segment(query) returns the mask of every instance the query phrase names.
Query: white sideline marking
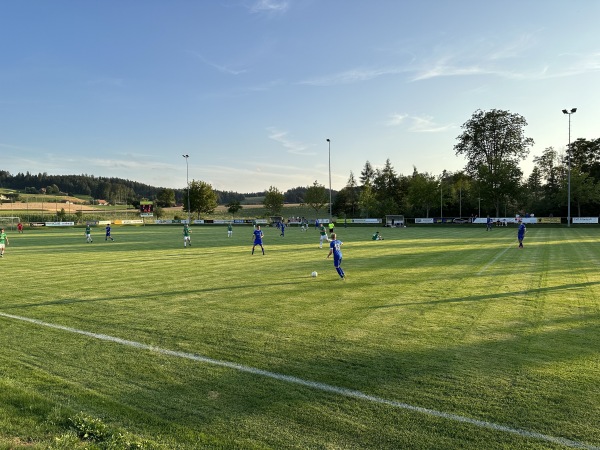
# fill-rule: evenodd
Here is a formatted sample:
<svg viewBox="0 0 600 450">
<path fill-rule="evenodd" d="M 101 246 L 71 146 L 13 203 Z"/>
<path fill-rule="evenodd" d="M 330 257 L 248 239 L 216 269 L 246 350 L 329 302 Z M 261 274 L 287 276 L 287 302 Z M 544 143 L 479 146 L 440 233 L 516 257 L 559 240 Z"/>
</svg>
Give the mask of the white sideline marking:
<svg viewBox="0 0 600 450">
<path fill-rule="evenodd" d="M 481 275 L 487 268 L 493 264 L 511 248 L 514 247 L 511 245 L 501 252 L 484 266 L 476 275 Z"/>
<path fill-rule="evenodd" d="M 107 335 L 90 332 L 60 325 L 53 324 L 30 318 L 8 314 L 0 312 L 1 317 L 24 321 L 42 326 L 87 336 L 92 338 L 116 343 L 132 347 L 155 352 L 165 355 L 178 357 L 236 370 L 308 387 L 322 391 L 390 406 L 450 420 L 469 424 L 483 428 L 514 434 L 524 437 L 537 439 L 562 445 L 573 448 L 581 448 L 589 450 L 600 450 L 600 447 L 593 446 L 588 444 L 560 437 L 556 437 L 544 434 L 506 426 L 458 415 L 412 405 L 366 394 L 360 391 L 335 386 L 268 371 L 227 361 L 218 360 L 194 354 L 164 349 L 141 343 Z"/>
</svg>

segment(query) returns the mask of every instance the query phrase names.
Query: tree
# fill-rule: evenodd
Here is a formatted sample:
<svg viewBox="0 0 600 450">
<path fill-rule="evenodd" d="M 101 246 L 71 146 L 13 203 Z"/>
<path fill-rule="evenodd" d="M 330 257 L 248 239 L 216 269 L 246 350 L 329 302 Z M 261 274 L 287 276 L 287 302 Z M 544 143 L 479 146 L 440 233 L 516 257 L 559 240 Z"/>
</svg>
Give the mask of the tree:
<svg viewBox="0 0 600 450">
<path fill-rule="evenodd" d="M 370 213 L 375 209 L 377 205 L 377 201 L 371 185 L 368 183 L 363 186 L 363 187 L 359 197 L 359 205 L 361 209 L 363 216 L 368 218 Z"/>
<path fill-rule="evenodd" d="M 319 210 L 325 205 L 328 204 L 328 194 L 327 190 L 325 186 L 321 185 L 315 180 L 312 186 L 307 187 L 304 197 L 304 203 L 314 209 L 317 216 L 318 217 Z"/>
<path fill-rule="evenodd" d="M 284 195 L 275 187 L 271 186 L 265 194 L 263 204 L 268 214 L 274 216 L 280 214 L 283 208 L 284 200 Z"/>
<path fill-rule="evenodd" d="M 370 162 L 367 160 L 363 169 L 361 172 L 360 180 L 363 186 L 368 184 L 372 185 L 375 177 L 375 171 L 372 166 Z"/>
<path fill-rule="evenodd" d="M 212 214 L 217 206 L 217 195 L 213 190 L 211 185 L 205 182 L 193 180 L 189 186 L 190 211 L 188 211 L 188 191 L 186 190 L 184 194 L 183 211 L 190 213 L 197 213 L 198 220 L 200 218 L 200 214 Z"/>
<path fill-rule="evenodd" d="M 439 185 L 434 176 L 427 173 L 419 173 L 415 166 L 408 188 L 408 200 L 415 215 L 424 212 L 427 217 L 429 217 L 430 210 L 439 200 Z"/>
<path fill-rule="evenodd" d="M 466 172 L 478 180 L 482 189 L 482 194 L 496 207 L 496 215 L 499 215 L 500 203 L 505 197 L 515 197 L 522 174 L 518 163 L 525 158 L 534 142 L 532 138 L 525 137 L 524 128 L 527 124 L 524 118 L 517 114 L 495 109 L 490 111 L 477 110 L 468 121 L 462 125 L 463 133 L 457 137 L 458 142 L 454 147 L 456 155 L 462 155 L 467 159 Z"/>
<path fill-rule="evenodd" d="M 226 210 L 233 216 L 239 211 L 243 208 L 239 201 L 235 200 L 233 200 L 226 205 L 228 209 Z"/>
<path fill-rule="evenodd" d="M 160 190 L 156 198 L 156 202 L 158 206 L 165 207 L 170 207 L 175 206 L 176 202 L 175 197 L 175 193 L 173 189 L 167 189 Z"/>
</svg>

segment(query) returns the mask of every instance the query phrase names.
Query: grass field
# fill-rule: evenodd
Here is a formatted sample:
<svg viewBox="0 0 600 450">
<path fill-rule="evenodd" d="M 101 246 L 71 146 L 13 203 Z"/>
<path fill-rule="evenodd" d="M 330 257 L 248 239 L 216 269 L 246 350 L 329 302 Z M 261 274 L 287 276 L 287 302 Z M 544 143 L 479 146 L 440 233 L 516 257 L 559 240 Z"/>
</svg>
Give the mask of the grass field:
<svg viewBox="0 0 600 450">
<path fill-rule="evenodd" d="M 275 229 L 265 228 L 265 255 L 251 255 L 251 227 L 236 227 L 230 240 L 224 227 L 193 227 L 193 248 L 184 248 L 180 226 L 119 227 L 113 227 L 114 242 L 105 242 L 101 228 L 93 229 L 94 243 L 86 244 L 83 229 L 38 229 L 9 234 L 10 245 L 0 263 L 0 448 L 287 449 L 519 449 L 600 448 L 600 241 L 598 228 L 546 228 L 530 225 L 523 250 L 517 248 L 515 227 L 486 232 L 484 227 L 431 227 L 382 230 L 386 241 L 370 241 L 372 228 L 340 228 L 347 281 L 339 280 L 325 249 L 318 249 L 318 231 L 289 228 L 282 239 Z"/>
</svg>

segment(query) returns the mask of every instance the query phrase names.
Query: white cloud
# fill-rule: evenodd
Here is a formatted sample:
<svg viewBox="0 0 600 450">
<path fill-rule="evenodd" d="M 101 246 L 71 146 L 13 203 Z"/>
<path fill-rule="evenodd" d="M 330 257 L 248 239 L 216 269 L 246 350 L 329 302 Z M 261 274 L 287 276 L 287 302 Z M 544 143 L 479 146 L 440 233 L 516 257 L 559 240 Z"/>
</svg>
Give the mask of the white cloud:
<svg viewBox="0 0 600 450">
<path fill-rule="evenodd" d="M 208 66 L 213 68 L 220 72 L 231 75 L 238 75 L 246 73 L 248 71 L 245 69 L 234 69 L 230 67 L 224 65 L 218 64 L 207 59 L 198 53 L 193 51 L 189 51 L 189 53 L 196 57 L 203 63 Z"/>
<path fill-rule="evenodd" d="M 290 6 L 289 1 L 267 0 L 258 0 L 250 6 L 250 11 L 253 13 L 282 13 L 288 10 L 289 6 Z"/>
<path fill-rule="evenodd" d="M 407 114 L 399 114 L 395 113 L 390 115 L 389 119 L 386 123 L 387 126 L 399 126 L 406 123 L 408 131 L 418 133 L 435 133 L 447 131 L 456 128 L 456 126 L 452 124 L 444 125 L 440 125 L 436 123 L 431 116 L 411 116 Z"/>
<path fill-rule="evenodd" d="M 289 153 L 304 155 L 314 155 L 314 152 L 306 152 L 308 146 L 302 143 L 294 141 L 288 138 L 288 131 L 280 131 L 273 127 L 266 128 L 269 132 L 269 138 L 283 145 L 283 147 L 287 149 Z"/>
</svg>

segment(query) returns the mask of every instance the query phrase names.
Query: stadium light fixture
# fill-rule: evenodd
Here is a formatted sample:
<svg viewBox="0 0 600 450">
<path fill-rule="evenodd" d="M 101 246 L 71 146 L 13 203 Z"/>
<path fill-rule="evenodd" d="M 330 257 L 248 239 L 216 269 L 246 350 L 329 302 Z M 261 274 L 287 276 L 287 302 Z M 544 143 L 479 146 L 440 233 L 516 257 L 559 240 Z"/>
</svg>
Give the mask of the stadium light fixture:
<svg viewBox="0 0 600 450">
<path fill-rule="evenodd" d="M 328 137 L 326 140 L 328 143 L 328 149 L 329 171 L 329 223 L 333 222 L 332 221 L 332 198 L 331 177 L 331 141 Z"/>
<path fill-rule="evenodd" d="M 572 108 L 569 112 L 566 108 L 561 111 L 569 117 L 568 126 L 568 145 L 567 149 L 568 169 L 568 218 L 567 216 L 568 222 L 568 227 L 570 227 L 571 221 L 571 115 L 577 111 L 577 108 Z"/>
<path fill-rule="evenodd" d="M 189 177 L 189 167 L 188 163 L 189 155 L 187 154 L 183 154 L 185 155 L 181 155 L 184 157 L 186 161 L 186 177 L 188 196 L 187 195 L 188 211 L 188 227 L 190 224 L 191 211 L 190 206 L 190 198 Z"/>
</svg>

